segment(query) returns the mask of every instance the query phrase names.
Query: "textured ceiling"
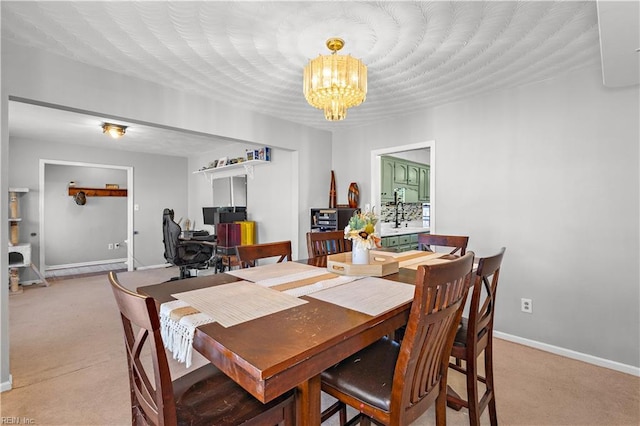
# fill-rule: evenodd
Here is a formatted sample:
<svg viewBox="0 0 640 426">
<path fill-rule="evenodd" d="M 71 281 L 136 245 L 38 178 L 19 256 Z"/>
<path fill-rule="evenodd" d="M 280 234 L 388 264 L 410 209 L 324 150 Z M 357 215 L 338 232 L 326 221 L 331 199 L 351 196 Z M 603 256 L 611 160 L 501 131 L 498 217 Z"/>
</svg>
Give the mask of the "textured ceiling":
<svg viewBox="0 0 640 426">
<path fill-rule="evenodd" d="M 2 1 L 2 37 L 18 43 L 43 49 L 82 62 L 267 114 L 321 129 L 331 130 L 364 125 L 485 92 L 551 78 L 572 69 L 600 65 L 600 55 L 596 3 L 592 1 L 488 2 L 473 1 L 397 2 L 18 2 Z M 326 122 L 322 111 L 307 105 L 302 93 L 302 69 L 309 59 L 329 52 L 323 44 L 331 36 L 342 37 L 347 42 L 342 52 L 361 59 L 368 67 L 368 94 L 365 103 L 349 110 L 345 122 Z"/>
</svg>

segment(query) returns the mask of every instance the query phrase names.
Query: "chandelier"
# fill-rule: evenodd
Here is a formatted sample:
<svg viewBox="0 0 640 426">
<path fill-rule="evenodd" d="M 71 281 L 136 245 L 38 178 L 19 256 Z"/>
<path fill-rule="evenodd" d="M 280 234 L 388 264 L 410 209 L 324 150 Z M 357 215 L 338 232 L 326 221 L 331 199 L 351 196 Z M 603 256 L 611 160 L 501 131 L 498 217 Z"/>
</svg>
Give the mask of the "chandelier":
<svg viewBox="0 0 640 426">
<path fill-rule="evenodd" d="M 105 123 L 102 125 L 103 133 L 110 135 L 113 138 L 119 138 L 123 136 L 126 132 L 127 126 L 114 124 L 110 123 Z"/>
<path fill-rule="evenodd" d="M 361 61 L 350 56 L 339 55 L 335 53 L 344 46 L 345 42 L 338 38 L 332 38 L 326 41 L 326 46 L 332 51 L 332 55 L 320 55 L 316 58 L 309 61 L 304 70 L 304 94 L 307 101 L 313 107 L 324 110 L 325 118 L 330 121 L 336 121 L 345 119 L 348 108 L 360 105 L 366 99 L 367 85 L 367 68 Z"/>
</svg>

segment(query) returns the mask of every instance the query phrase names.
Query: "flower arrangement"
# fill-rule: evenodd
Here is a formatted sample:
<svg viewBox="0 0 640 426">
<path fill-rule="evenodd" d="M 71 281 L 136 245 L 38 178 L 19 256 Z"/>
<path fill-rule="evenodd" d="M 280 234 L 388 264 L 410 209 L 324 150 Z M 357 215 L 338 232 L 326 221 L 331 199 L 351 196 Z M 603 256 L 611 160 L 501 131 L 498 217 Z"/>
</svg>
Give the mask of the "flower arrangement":
<svg viewBox="0 0 640 426">
<path fill-rule="evenodd" d="M 361 248 L 372 249 L 380 246 L 381 238 L 375 233 L 375 226 L 378 220 L 378 219 L 373 211 L 368 211 L 366 212 L 357 212 L 350 218 L 349 222 L 344 231 L 344 238 L 352 240 L 353 248 Z"/>
</svg>

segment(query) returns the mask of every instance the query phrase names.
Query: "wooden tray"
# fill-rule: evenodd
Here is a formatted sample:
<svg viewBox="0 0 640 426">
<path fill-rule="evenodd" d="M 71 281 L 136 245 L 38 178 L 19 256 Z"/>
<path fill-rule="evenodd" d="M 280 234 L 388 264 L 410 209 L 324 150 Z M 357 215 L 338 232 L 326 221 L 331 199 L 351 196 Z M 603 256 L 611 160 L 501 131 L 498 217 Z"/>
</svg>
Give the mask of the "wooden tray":
<svg viewBox="0 0 640 426">
<path fill-rule="evenodd" d="M 369 254 L 369 264 L 352 264 L 351 252 L 346 252 L 327 256 L 327 270 L 330 272 L 343 275 L 362 276 L 373 276 L 380 277 L 392 274 L 397 273 L 399 269 L 399 262 L 391 256 L 385 256 L 378 254 Z"/>
</svg>

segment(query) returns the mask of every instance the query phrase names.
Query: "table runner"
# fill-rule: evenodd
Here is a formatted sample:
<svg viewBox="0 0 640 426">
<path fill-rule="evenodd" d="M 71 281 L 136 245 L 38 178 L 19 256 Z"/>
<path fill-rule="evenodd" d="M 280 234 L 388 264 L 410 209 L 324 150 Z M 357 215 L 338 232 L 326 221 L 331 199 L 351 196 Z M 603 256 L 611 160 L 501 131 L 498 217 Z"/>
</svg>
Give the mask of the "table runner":
<svg viewBox="0 0 640 426">
<path fill-rule="evenodd" d="M 450 261 L 450 259 L 440 259 L 443 257 L 450 255 L 447 253 L 431 253 L 421 256 L 415 257 L 405 260 L 399 262 L 399 267 L 404 268 L 416 270 L 419 265 L 432 265 L 440 263 L 444 263 Z"/>
<path fill-rule="evenodd" d="M 413 299 L 415 287 L 414 285 L 396 282 L 376 277 L 365 277 L 365 278 L 332 288 L 314 293 L 308 297 L 310 297 L 321 300 L 370 315 L 375 316 L 394 308 Z"/>
<path fill-rule="evenodd" d="M 205 314 L 200 313 L 183 301 L 179 300 L 175 300 L 161 304 L 160 309 L 160 315 L 161 335 L 163 342 L 165 348 L 172 352 L 174 359 L 184 363 L 188 369 L 192 361 L 193 339 L 196 327 L 216 321 L 215 319 Z"/>
<path fill-rule="evenodd" d="M 235 276 L 244 280 L 255 282 L 280 277 L 287 275 L 299 273 L 307 271 L 312 271 L 323 270 L 314 266 L 295 262 L 281 262 L 254 267 L 228 271 L 226 273 Z"/>
</svg>

